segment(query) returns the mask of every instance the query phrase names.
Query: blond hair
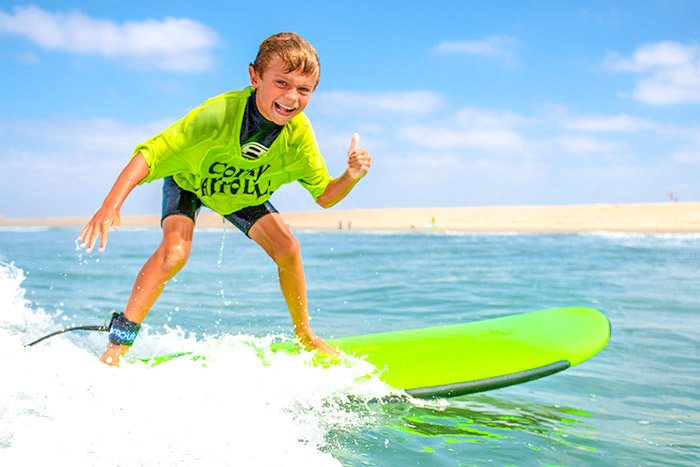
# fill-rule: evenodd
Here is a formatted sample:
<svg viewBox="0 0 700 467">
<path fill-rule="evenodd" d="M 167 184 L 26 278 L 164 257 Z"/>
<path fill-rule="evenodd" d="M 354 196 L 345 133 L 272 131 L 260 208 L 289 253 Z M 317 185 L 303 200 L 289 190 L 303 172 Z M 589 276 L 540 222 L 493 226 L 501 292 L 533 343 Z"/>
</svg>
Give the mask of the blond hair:
<svg viewBox="0 0 700 467">
<path fill-rule="evenodd" d="M 260 45 L 255 61 L 251 64 L 258 75 L 262 76 L 271 61 L 276 54 L 288 67 L 287 72 L 299 71 L 306 76 L 317 72 L 317 85 L 320 78 L 320 63 L 318 55 L 313 46 L 307 41 L 296 34 L 287 32 L 275 34 L 264 40 Z"/>
</svg>

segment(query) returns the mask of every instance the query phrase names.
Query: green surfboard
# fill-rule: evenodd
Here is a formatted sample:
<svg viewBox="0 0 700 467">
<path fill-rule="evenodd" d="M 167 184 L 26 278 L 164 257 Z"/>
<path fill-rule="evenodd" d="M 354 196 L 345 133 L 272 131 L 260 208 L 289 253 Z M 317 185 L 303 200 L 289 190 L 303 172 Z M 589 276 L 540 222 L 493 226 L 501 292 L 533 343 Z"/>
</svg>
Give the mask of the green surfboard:
<svg viewBox="0 0 700 467">
<path fill-rule="evenodd" d="M 405 390 L 411 396 L 424 398 L 457 396 L 500 388 L 529 381 L 553 374 L 580 363 L 594 355 L 607 344 L 610 334 L 609 320 L 600 312 L 591 308 L 569 307 L 532 312 L 467 323 L 339 338 L 330 340 L 330 344 L 344 352 L 364 359 L 378 369 L 380 379 L 392 387 Z M 152 364 L 157 364 L 186 354 L 177 354 L 148 360 Z M 273 344 L 273 350 L 282 351 L 293 349 L 293 343 Z"/>
<path fill-rule="evenodd" d="M 414 397 L 451 397 L 500 388 L 529 381 L 553 374 L 580 363 L 594 355 L 607 344 L 610 334 L 609 320 L 596 309 L 580 308 L 562 308 L 512 315 L 468 323 L 342 338 L 330 342 L 342 351 L 364 358 L 382 371 L 380 378 L 392 387 L 403 389 Z"/>
</svg>

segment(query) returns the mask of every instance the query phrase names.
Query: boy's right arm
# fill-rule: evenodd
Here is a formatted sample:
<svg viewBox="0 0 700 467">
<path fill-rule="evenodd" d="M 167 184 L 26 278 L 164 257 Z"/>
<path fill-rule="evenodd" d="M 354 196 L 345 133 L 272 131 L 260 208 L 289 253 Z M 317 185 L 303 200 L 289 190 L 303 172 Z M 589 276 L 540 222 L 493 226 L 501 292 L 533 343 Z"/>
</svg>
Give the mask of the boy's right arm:
<svg viewBox="0 0 700 467">
<path fill-rule="evenodd" d="M 121 221 L 119 212 L 124 201 L 134 187 L 149 174 L 149 167 L 143 155 L 139 152 L 121 172 L 114 185 L 105 199 L 102 205 L 82 231 L 77 239 L 80 243 L 81 248 L 87 247 L 86 251 L 91 252 L 100 236 L 100 242 L 99 251 L 104 251 L 110 227 L 118 230 Z"/>
</svg>

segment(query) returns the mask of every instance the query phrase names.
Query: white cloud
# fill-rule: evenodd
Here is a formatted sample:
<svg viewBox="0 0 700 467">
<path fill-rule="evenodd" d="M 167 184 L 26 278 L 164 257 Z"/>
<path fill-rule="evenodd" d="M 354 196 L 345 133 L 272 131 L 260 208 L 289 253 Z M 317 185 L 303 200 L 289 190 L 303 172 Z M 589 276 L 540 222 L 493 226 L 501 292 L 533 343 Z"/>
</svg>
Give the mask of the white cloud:
<svg viewBox="0 0 700 467">
<path fill-rule="evenodd" d="M 0 189 L 0 195 L 12 200 L 21 192 L 24 202 L 2 206 L 2 214 L 16 217 L 70 215 L 89 215 L 97 208 L 122 169 L 128 162 L 136 145 L 166 128 L 169 122 L 155 122 L 143 125 L 136 125 L 109 118 L 83 118 L 66 116 L 49 119 L 0 119 L 0 162 L 6 174 L 5 180 Z M 158 213 L 160 184 L 155 183 L 134 191 L 125 205 L 124 213 Z"/>
<path fill-rule="evenodd" d="M 0 33 L 12 34 L 22 36 L 49 50 L 60 50 L 72 53 L 103 56 L 120 59 L 134 65 L 183 72 L 198 72 L 208 70 L 213 65 L 212 49 L 219 43 L 219 38 L 215 31 L 200 23 L 186 18 L 176 18 L 168 17 L 162 20 L 129 21 L 119 24 L 106 20 L 91 18 L 78 11 L 66 13 L 52 13 L 33 6 L 15 7 L 13 15 L 0 11 Z"/>
<path fill-rule="evenodd" d="M 534 118 L 527 119 L 527 122 L 540 123 L 555 127 L 584 132 L 617 133 L 654 133 L 672 136 L 685 139 L 689 138 L 693 139 L 698 133 L 698 129 L 637 117 L 623 113 L 615 115 L 596 114 L 582 115 L 574 115 L 566 106 L 560 105 L 548 104 L 544 106 L 540 106 L 543 110 L 540 114 L 539 120 Z"/>
<path fill-rule="evenodd" d="M 528 119 L 520 115 L 510 111 L 496 110 L 471 107 L 464 107 L 455 113 L 454 122 L 464 127 L 481 128 L 511 128 L 521 126 L 528 123 Z"/>
<path fill-rule="evenodd" d="M 608 59 L 608 65 L 613 69 L 623 71 L 645 72 L 668 67 L 682 66 L 697 59 L 699 50 L 697 44 L 685 45 L 671 41 L 660 42 L 647 44 L 638 47 L 630 58 L 621 58 L 613 53 Z"/>
<path fill-rule="evenodd" d="M 673 161 L 686 164 L 695 164 L 700 165 L 700 148 L 697 149 L 681 151 L 673 155 Z"/>
<path fill-rule="evenodd" d="M 700 165 L 700 129 L 696 128 L 692 130 L 693 142 L 692 142 L 684 148 L 682 148 L 673 155 L 673 161 L 685 164 Z"/>
<path fill-rule="evenodd" d="M 627 149 L 627 145 L 622 143 L 616 143 L 596 138 L 573 136 L 561 136 L 556 139 L 557 144 L 563 149 L 568 152 L 579 154 L 590 154 L 613 153 Z"/>
<path fill-rule="evenodd" d="M 420 125 L 409 125 L 398 130 L 396 134 L 402 140 L 416 144 L 420 146 L 438 149 L 455 148 L 474 149 L 492 151 L 516 150 L 523 147 L 524 141 L 521 135 L 507 128 L 473 129 L 468 130 L 451 127 Z"/>
<path fill-rule="evenodd" d="M 314 95 L 313 106 L 315 110 L 327 114 L 368 113 L 380 112 L 384 113 L 417 114 L 423 114 L 432 112 L 444 107 L 446 102 L 442 95 L 436 92 L 420 90 L 416 91 L 375 93 L 363 93 L 347 91 L 340 91 L 320 92 Z"/>
<path fill-rule="evenodd" d="M 606 60 L 606 66 L 613 70 L 639 73 L 644 75 L 632 93 L 632 97 L 647 104 L 658 105 L 668 105 L 689 102 L 700 102 L 700 47 L 697 43 L 685 44 L 669 41 L 641 45 L 629 58 L 623 58 L 616 54 L 610 54 Z"/>
<path fill-rule="evenodd" d="M 664 125 L 659 124 L 655 122 L 623 114 L 613 116 L 596 115 L 573 118 L 567 121 L 565 126 L 570 129 L 585 131 L 620 132 L 632 132 L 658 129 L 663 129 Z"/>
<path fill-rule="evenodd" d="M 598 166 L 578 167 L 561 171 L 570 178 L 576 178 L 586 180 L 597 185 L 604 186 L 606 190 L 619 190 L 624 191 L 628 190 L 635 191 L 640 187 L 647 189 L 650 187 L 658 184 L 657 180 L 659 172 L 659 167 L 649 167 L 637 165 L 628 165 L 620 164 L 616 165 L 607 164 Z"/>
<path fill-rule="evenodd" d="M 502 58 L 512 58 L 515 50 L 519 46 L 519 41 L 513 37 L 502 35 L 492 35 L 483 39 L 475 40 L 451 41 L 441 41 L 433 50 L 439 53 L 454 54 L 473 55 Z"/>
<path fill-rule="evenodd" d="M 635 138 L 626 137 L 619 142 L 603 138 L 573 134 L 567 134 L 567 130 L 626 133 L 649 131 L 676 134 L 685 138 L 688 130 L 675 129 L 671 126 L 623 114 L 612 116 L 599 115 L 571 117 L 566 109 L 558 108 L 555 118 L 551 116 L 539 117 L 522 115 L 511 111 L 470 107 L 464 107 L 443 119 L 400 126 L 395 132 L 396 140 L 409 143 L 413 146 L 443 151 L 450 150 L 467 150 L 470 157 L 480 154 L 496 155 L 502 161 L 523 157 L 529 160 L 540 160 L 565 153 L 572 156 L 613 155 L 617 157 L 629 154 Z"/>
<path fill-rule="evenodd" d="M 384 194 L 383 198 L 388 196 L 394 201 L 411 206 L 486 205 L 523 203 L 522 199 L 533 200 L 529 196 L 547 186 L 543 181 L 547 169 L 537 162 L 527 158 L 504 160 L 494 157 L 490 154 L 483 156 L 466 153 L 462 150 L 432 150 L 414 152 L 410 150 L 384 154 L 378 163 L 389 175 L 379 187 Z M 520 201 L 514 201 L 514 191 Z"/>
<path fill-rule="evenodd" d="M 42 148 L 36 153 L 40 154 L 48 151 L 65 151 L 64 162 L 74 156 L 81 156 L 88 155 L 92 160 L 119 155 L 128 159 L 135 146 L 166 128 L 169 123 L 165 122 L 157 122 L 141 126 L 129 124 L 109 118 L 91 118 L 61 117 L 53 120 L 20 120 L 16 119 L 3 123 L 3 127 L 8 135 L 12 135 L 14 141 L 23 141 L 33 147 Z M 5 148 L 12 143 L 4 142 Z"/>
<path fill-rule="evenodd" d="M 469 107 L 464 107 L 445 118 L 434 122 L 406 125 L 398 129 L 396 133 L 399 139 L 419 146 L 443 150 L 448 148 L 481 150 L 489 152 L 521 152 L 527 146 L 523 136 L 515 129 L 528 123 L 527 119 L 513 112 Z"/>
</svg>

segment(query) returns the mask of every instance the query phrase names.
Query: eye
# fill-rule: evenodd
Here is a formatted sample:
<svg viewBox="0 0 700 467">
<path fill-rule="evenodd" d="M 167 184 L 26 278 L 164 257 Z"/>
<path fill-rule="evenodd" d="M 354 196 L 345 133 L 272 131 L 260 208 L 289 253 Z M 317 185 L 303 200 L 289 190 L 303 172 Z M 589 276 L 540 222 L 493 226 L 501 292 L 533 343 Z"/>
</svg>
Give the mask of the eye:
<svg viewBox="0 0 700 467">
<path fill-rule="evenodd" d="M 300 93 L 304 95 L 306 95 L 310 93 L 312 91 L 308 88 L 304 87 L 300 87 L 299 90 Z"/>
<path fill-rule="evenodd" d="M 285 87 L 287 83 L 285 82 L 287 81 L 282 80 L 278 80 L 277 79 L 276 84 L 281 87 Z"/>
</svg>

